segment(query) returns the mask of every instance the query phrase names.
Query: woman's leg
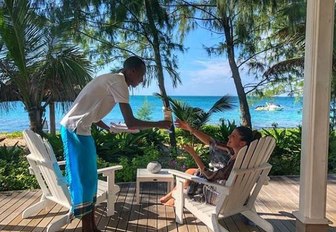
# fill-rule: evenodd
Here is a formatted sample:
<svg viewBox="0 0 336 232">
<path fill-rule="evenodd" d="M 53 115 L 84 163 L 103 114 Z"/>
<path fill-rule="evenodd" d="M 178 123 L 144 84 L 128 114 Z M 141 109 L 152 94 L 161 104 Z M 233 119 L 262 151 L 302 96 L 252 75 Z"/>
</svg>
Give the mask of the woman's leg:
<svg viewBox="0 0 336 232">
<path fill-rule="evenodd" d="M 186 170 L 185 173 L 187 173 L 191 175 L 196 175 L 197 171 L 198 173 L 198 168 L 190 168 Z M 189 179 L 188 181 L 187 179 L 184 184 L 184 188 L 185 188 L 189 187 L 190 183 Z"/>
<path fill-rule="evenodd" d="M 171 198 L 166 202 L 163 204 L 166 206 L 174 206 L 175 200 L 173 197 Z"/>
<path fill-rule="evenodd" d="M 160 202 L 165 205 L 168 206 L 173 206 L 174 204 L 173 192 L 175 191 L 176 187 L 174 187 L 173 190 L 166 194 L 164 197 L 160 198 Z M 191 175 L 195 175 L 197 173 L 198 169 L 196 168 L 190 168 L 186 170 L 185 173 L 187 173 Z M 190 181 L 186 181 L 184 185 L 184 188 L 187 188 L 189 185 Z"/>
<path fill-rule="evenodd" d="M 172 195 L 175 189 L 175 187 L 173 190 L 168 193 L 164 196 L 160 198 L 160 201 L 163 205 L 165 203 L 172 198 Z"/>
</svg>

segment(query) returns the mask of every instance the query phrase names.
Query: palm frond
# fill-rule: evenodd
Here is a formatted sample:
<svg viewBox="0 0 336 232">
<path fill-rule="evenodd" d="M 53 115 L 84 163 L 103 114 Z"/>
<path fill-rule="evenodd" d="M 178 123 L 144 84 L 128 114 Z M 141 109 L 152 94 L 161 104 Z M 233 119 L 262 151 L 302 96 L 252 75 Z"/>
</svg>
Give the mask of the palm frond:
<svg viewBox="0 0 336 232">
<path fill-rule="evenodd" d="M 222 112 L 229 109 L 233 109 L 231 108 L 235 105 L 232 104 L 229 96 L 223 96 L 212 106 L 208 112 L 209 114 L 218 112 Z"/>
<path fill-rule="evenodd" d="M 167 97 L 171 105 L 172 110 L 175 116 L 181 120 L 187 122 L 192 126 L 196 128 L 199 128 L 206 123 L 209 122 L 210 118 L 211 117 L 213 113 L 219 112 L 223 112 L 224 110 L 231 109 L 234 105 L 230 103 L 230 99 L 229 96 L 223 96 L 212 106 L 208 112 L 206 112 L 202 109 L 198 107 L 193 107 L 186 103 L 178 100 L 172 99 L 171 97 Z M 162 95 L 155 93 L 154 95 L 163 99 Z"/>
<path fill-rule="evenodd" d="M 284 73 L 288 73 L 293 71 L 294 70 L 301 70 L 302 72 L 304 65 L 304 57 L 298 57 L 290 59 L 278 63 L 274 65 L 267 70 L 265 71 L 263 75 L 267 78 L 271 76 L 278 76 Z"/>
</svg>

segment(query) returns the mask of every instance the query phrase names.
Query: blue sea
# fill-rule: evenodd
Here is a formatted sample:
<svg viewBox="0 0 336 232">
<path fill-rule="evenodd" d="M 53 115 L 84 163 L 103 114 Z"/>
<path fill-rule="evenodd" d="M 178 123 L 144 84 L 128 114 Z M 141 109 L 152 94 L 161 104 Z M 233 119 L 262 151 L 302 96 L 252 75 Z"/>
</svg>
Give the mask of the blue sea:
<svg viewBox="0 0 336 232">
<path fill-rule="evenodd" d="M 256 129 L 271 127 L 273 123 L 280 127 L 296 127 L 302 124 L 302 98 L 286 97 L 277 97 L 264 99 L 254 98 L 248 98 L 253 127 Z M 4 111 L 0 106 L 0 132 L 9 132 L 20 131 L 29 128 L 28 114 L 24 109 L 22 102 L 17 102 L 14 109 L 12 109 L 8 112 Z M 161 100 L 154 96 L 131 96 L 130 103 L 132 107 L 134 115 L 136 115 L 139 109 L 143 106 L 145 101 L 149 104 L 151 112 L 150 116 L 152 120 L 159 120 L 163 119 L 162 104 Z M 221 96 L 173 96 L 172 98 L 182 101 L 193 107 L 198 107 L 206 111 L 208 111 L 212 106 Z M 218 124 L 221 119 L 232 121 L 235 121 L 238 126 L 240 122 L 239 102 L 237 97 L 231 97 L 231 101 L 234 105 L 233 109 L 213 114 L 209 122 L 211 124 Z M 118 106 L 116 106 L 103 120 L 108 124 L 111 122 L 123 122 L 123 118 Z M 265 105 L 267 102 L 281 105 L 284 109 L 281 111 L 256 111 L 255 108 L 261 105 Z M 62 109 L 61 105 L 56 105 L 56 126 L 59 130 L 59 122 L 66 112 Z M 47 108 L 46 115 L 47 120 L 49 120 L 49 112 Z"/>
</svg>

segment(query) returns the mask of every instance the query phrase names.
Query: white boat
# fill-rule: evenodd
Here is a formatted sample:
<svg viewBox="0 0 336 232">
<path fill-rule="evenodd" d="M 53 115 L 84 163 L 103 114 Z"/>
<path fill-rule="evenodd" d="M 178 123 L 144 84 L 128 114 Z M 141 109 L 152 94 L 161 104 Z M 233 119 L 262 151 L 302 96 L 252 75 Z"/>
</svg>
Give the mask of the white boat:
<svg viewBox="0 0 336 232">
<path fill-rule="evenodd" d="M 283 110 L 283 107 L 281 105 L 277 104 L 270 103 L 266 103 L 266 104 L 262 106 L 258 106 L 254 109 L 257 111 L 279 111 Z"/>
</svg>

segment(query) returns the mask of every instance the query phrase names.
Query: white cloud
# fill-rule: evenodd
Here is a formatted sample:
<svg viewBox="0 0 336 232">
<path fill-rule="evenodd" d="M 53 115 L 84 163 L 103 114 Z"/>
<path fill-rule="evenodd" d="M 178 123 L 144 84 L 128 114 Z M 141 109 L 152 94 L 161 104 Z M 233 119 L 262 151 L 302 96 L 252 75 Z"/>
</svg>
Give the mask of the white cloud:
<svg viewBox="0 0 336 232">
<path fill-rule="evenodd" d="M 169 79 L 166 79 L 165 84 L 168 95 L 183 96 L 214 96 L 233 95 L 237 95 L 231 75 L 231 71 L 228 63 L 222 60 L 218 59 L 198 60 L 190 61 L 190 59 L 184 59 L 186 62 L 181 63 L 180 73 L 179 71 L 182 82 L 182 85 L 180 85 L 176 88 L 173 88 Z M 154 85 L 144 89 L 140 87 L 137 88 L 132 92 L 137 95 L 151 95 L 155 92 L 159 92 L 158 86 Z"/>
<path fill-rule="evenodd" d="M 222 60 L 197 60 L 193 62 L 192 62 L 188 70 L 181 70 L 181 75 L 185 74 L 184 80 L 185 79 L 187 79 L 191 81 L 196 84 L 218 84 L 218 82 L 222 82 L 225 81 L 230 80 L 231 75 L 231 71 L 228 63 Z"/>
</svg>

